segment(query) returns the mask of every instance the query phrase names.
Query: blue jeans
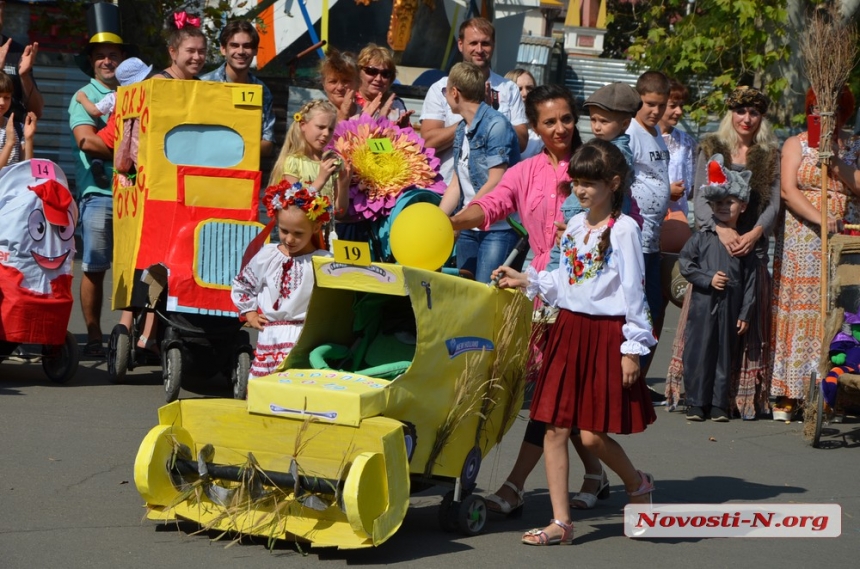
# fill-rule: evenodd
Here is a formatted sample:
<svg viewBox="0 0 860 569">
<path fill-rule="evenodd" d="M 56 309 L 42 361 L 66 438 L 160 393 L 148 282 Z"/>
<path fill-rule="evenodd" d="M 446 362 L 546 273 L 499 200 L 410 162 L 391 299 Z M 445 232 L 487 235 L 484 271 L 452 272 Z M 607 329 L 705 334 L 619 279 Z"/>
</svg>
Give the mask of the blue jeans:
<svg viewBox="0 0 860 569">
<path fill-rule="evenodd" d="M 82 243 L 82 271 L 96 273 L 105 272 L 110 268 L 112 259 L 113 239 L 113 197 L 97 194 L 88 194 L 81 199 L 80 206 L 80 219 Z"/>
<path fill-rule="evenodd" d="M 476 282 L 490 283 L 491 273 L 502 264 L 518 242 L 518 234 L 512 229 L 493 231 L 482 231 L 464 230 L 460 232 L 456 245 L 456 252 L 457 268 L 467 270 L 474 274 Z"/>
</svg>

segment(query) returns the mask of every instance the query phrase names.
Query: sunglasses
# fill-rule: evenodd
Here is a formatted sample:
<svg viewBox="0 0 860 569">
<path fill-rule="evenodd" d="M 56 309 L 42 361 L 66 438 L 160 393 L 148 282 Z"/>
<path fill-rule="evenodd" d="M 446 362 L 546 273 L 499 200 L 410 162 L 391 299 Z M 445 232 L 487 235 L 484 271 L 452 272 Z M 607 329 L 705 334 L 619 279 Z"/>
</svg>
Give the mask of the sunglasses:
<svg viewBox="0 0 860 569">
<path fill-rule="evenodd" d="M 391 79 L 394 75 L 394 71 L 387 69 L 381 69 L 373 67 L 363 67 L 362 70 L 364 73 L 371 77 L 375 77 L 378 75 L 385 79 Z"/>
</svg>

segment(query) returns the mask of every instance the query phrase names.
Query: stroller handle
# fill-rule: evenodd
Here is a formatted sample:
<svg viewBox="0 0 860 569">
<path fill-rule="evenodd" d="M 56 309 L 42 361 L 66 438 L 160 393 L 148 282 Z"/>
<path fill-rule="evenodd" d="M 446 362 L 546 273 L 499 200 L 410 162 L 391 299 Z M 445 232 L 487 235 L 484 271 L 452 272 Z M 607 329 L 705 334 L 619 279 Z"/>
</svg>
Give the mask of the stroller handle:
<svg viewBox="0 0 860 569">
<path fill-rule="evenodd" d="M 510 266 L 519 255 L 527 252 L 529 248 L 528 233 L 524 226 L 510 215 L 505 219 L 511 227 L 520 237 L 514 248 L 505 260 L 502 266 Z M 492 279 L 490 284 L 497 287 L 501 276 L 497 276 Z"/>
</svg>

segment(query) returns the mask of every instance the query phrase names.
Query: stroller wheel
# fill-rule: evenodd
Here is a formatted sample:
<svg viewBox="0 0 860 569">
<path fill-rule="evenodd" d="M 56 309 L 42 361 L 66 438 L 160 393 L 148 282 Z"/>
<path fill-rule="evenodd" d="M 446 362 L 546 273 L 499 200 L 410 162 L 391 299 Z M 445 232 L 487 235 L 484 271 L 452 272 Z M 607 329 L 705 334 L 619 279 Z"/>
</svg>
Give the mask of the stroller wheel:
<svg viewBox="0 0 860 569">
<path fill-rule="evenodd" d="M 233 367 L 232 376 L 233 398 L 243 400 L 247 398 L 247 393 L 248 381 L 251 364 L 251 357 L 249 353 L 245 352 L 240 352 L 237 356 L 235 364 Z"/>
<path fill-rule="evenodd" d="M 110 382 L 116 384 L 124 383 L 128 371 L 131 354 L 131 339 L 128 328 L 122 324 L 117 324 L 112 330 L 109 339 L 107 357 L 107 364 Z"/>
<path fill-rule="evenodd" d="M 42 361 L 43 371 L 50 380 L 57 383 L 65 383 L 71 379 L 75 374 L 77 370 L 79 362 L 78 343 L 73 334 L 67 331 L 64 343 L 59 346 L 45 346 Z"/>
<path fill-rule="evenodd" d="M 178 399 L 181 386 L 182 362 L 182 356 L 181 349 L 177 347 L 172 347 L 167 350 L 164 362 L 164 367 L 163 374 L 165 395 L 168 403 L 172 402 Z"/>
<path fill-rule="evenodd" d="M 487 507 L 484 498 L 475 494 L 471 494 L 463 499 L 459 506 L 458 513 L 458 526 L 461 533 L 468 536 L 474 536 L 480 534 L 484 529 L 487 518 Z"/>
</svg>

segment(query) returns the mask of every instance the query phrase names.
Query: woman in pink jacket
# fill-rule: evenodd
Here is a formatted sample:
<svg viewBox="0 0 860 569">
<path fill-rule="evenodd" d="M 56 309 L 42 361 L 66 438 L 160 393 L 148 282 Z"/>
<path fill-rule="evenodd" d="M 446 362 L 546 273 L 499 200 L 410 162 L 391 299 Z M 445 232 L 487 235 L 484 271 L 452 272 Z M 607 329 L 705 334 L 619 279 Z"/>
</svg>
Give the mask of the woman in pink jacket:
<svg viewBox="0 0 860 569">
<path fill-rule="evenodd" d="M 542 152 L 508 169 L 499 183 L 491 192 L 476 200 L 452 218 L 455 230 L 478 228 L 483 229 L 517 212 L 529 234 L 529 242 L 534 258 L 531 263 L 537 270 L 543 270 L 549 259 L 549 253 L 555 242 L 556 222 L 565 223 L 560 207 L 571 191 L 568 169 L 570 157 L 581 142 L 576 126 L 577 119 L 573 97 L 566 88 L 556 85 L 536 87 L 526 98 L 526 115 L 535 132 L 539 134 L 545 145 Z"/>
<path fill-rule="evenodd" d="M 495 188 L 489 193 L 471 203 L 451 219 L 454 230 L 477 228 L 485 230 L 494 223 L 518 212 L 529 235 L 529 244 L 534 256 L 531 264 L 538 272 L 546 267 L 554 244 L 558 224 L 566 224 L 561 211 L 562 204 L 571 192 L 571 182 L 568 172 L 570 158 L 582 141 L 576 127 L 577 117 L 573 97 L 566 88 L 556 85 L 546 85 L 535 88 L 526 98 L 526 114 L 531 127 L 541 138 L 545 146 L 542 152 L 509 168 Z M 499 490 L 487 498 L 491 510 L 504 514 L 520 514 L 523 504 L 523 490 L 526 479 L 542 456 L 545 427 L 543 423 L 530 421 L 515 466 Z M 579 509 L 593 507 L 597 499 L 608 497 L 608 481 L 599 460 L 583 447 L 578 435 L 570 437 L 584 465 L 586 473 L 580 492 L 571 497 L 571 506 Z"/>
</svg>

